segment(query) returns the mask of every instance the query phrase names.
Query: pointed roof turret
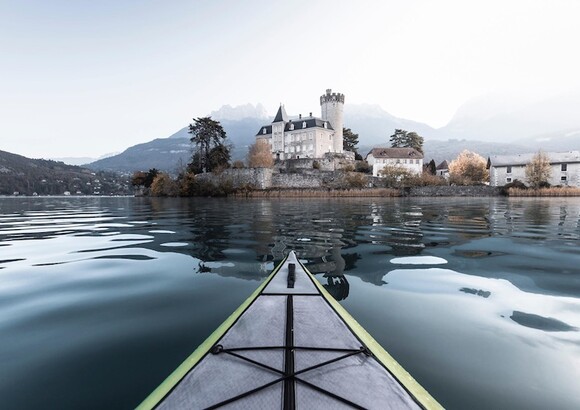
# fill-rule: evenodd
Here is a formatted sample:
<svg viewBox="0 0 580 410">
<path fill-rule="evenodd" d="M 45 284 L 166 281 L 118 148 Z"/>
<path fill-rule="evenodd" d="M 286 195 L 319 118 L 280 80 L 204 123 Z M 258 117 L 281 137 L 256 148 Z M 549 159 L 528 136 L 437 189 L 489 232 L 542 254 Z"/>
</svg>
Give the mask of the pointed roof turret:
<svg viewBox="0 0 580 410">
<path fill-rule="evenodd" d="M 273 123 L 280 122 L 288 122 L 289 118 L 287 114 L 283 105 L 281 104 L 277 113 L 273 121 Z"/>
</svg>

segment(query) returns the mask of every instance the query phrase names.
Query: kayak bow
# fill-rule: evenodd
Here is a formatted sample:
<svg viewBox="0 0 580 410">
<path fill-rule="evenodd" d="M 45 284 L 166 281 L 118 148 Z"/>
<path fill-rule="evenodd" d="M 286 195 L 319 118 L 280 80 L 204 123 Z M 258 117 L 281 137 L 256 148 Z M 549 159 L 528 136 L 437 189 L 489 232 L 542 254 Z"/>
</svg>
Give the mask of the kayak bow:
<svg viewBox="0 0 580 410">
<path fill-rule="evenodd" d="M 260 287 L 154 391 L 141 404 L 137 409 L 216 408 L 227 406 L 234 408 L 321 408 L 442 409 L 438 402 L 404 370 L 329 294 L 298 260 L 294 252 L 290 252 Z"/>
</svg>

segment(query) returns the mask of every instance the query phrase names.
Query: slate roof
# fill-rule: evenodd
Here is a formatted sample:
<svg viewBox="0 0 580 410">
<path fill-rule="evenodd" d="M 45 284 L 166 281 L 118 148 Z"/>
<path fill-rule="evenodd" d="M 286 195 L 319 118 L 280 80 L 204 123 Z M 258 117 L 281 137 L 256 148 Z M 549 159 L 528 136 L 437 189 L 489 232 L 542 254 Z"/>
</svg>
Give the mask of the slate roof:
<svg viewBox="0 0 580 410">
<path fill-rule="evenodd" d="M 330 123 L 319 118 L 313 117 L 305 117 L 307 118 L 296 119 L 289 121 L 285 126 L 285 131 L 291 131 L 290 123 L 294 125 L 294 130 L 306 128 L 324 128 L 324 123 L 326 122 L 326 129 L 333 130 L 333 129 Z M 305 122 L 305 127 L 303 126 Z"/>
<path fill-rule="evenodd" d="M 445 170 L 449 169 L 449 165 L 447 160 L 445 160 L 440 163 L 440 164 L 436 166 L 436 170 L 441 170 L 445 169 Z"/>
<path fill-rule="evenodd" d="M 289 118 L 287 114 L 283 105 L 280 105 L 279 109 L 273 121 L 273 123 L 279 122 L 283 121 L 286 122 L 290 119 Z"/>
<path fill-rule="evenodd" d="M 425 157 L 419 152 L 413 148 L 373 148 L 367 155 L 367 157 L 372 154 L 374 158 L 393 158 L 395 159 L 399 158 L 401 159 L 405 158 L 422 159 Z"/>
<path fill-rule="evenodd" d="M 502 166 L 509 166 L 526 165 L 531 162 L 532 159 L 536 153 L 525 153 L 527 154 L 505 155 L 500 155 L 490 156 L 488 159 L 488 169 L 491 165 L 495 167 Z M 571 151 L 567 152 L 546 152 L 551 164 L 568 163 L 580 163 L 580 151 Z"/>
<path fill-rule="evenodd" d="M 270 125 L 264 125 L 266 126 L 262 126 L 256 135 L 256 136 L 272 134 L 272 126 Z M 266 132 L 264 133 L 263 129 L 266 129 Z"/>
<path fill-rule="evenodd" d="M 291 124 L 295 125 L 294 126 L 294 131 L 311 128 L 324 128 L 324 124 L 326 121 L 326 129 L 333 130 L 332 125 L 327 121 L 314 117 L 304 117 L 296 119 L 289 120 L 285 124 L 284 132 L 291 131 Z M 272 133 L 272 125 L 263 125 L 259 130 L 255 136 L 267 135 Z M 262 131 L 266 128 L 266 134 Z M 275 117 L 273 123 L 277 122 Z M 280 113 L 280 110 L 277 112 Z M 302 126 L 305 125 L 305 127 Z"/>
</svg>

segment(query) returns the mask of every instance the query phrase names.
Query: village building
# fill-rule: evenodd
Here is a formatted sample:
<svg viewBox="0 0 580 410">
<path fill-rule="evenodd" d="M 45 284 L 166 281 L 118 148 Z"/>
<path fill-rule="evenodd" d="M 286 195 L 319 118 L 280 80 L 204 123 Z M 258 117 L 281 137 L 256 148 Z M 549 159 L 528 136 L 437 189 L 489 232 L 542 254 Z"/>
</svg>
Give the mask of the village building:
<svg viewBox="0 0 580 410">
<path fill-rule="evenodd" d="M 443 160 L 440 164 L 436 166 L 436 176 L 447 178 L 449 177 L 449 165 L 447 160 Z"/>
<path fill-rule="evenodd" d="M 314 117 L 311 112 L 307 117 L 300 114 L 298 118 L 290 119 L 282 104 L 279 108 L 277 113 L 271 124 L 262 126 L 256 135 L 256 139 L 264 139 L 269 143 L 274 158 L 278 160 L 316 158 L 322 158 L 328 154 L 343 154 L 354 158 L 354 154 L 349 152 L 343 152 L 343 118 L 344 94 L 332 93 L 332 89 L 327 89 L 325 94 L 320 97 L 321 117 Z"/>
<path fill-rule="evenodd" d="M 490 172 L 490 185 L 495 186 L 502 186 L 516 180 L 516 179 L 528 185 L 525 172 L 526 167 L 532 160 L 536 154 L 532 153 L 527 154 L 511 155 L 498 155 L 489 157 L 487 167 Z M 568 152 L 547 152 L 546 154 L 549 159 L 551 166 L 551 177 L 548 183 L 553 186 L 569 186 L 580 187 L 580 151 L 570 151 Z"/>
<path fill-rule="evenodd" d="M 420 152 L 413 148 L 373 148 L 367 155 L 365 159 L 372 168 L 372 176 L 381 176 L 380 171 L 386 166 L 393 166 L 402 168 L 414 174 L 421 174 L 423 169 L 423 160 L 424 156 Z"/>
</svg>

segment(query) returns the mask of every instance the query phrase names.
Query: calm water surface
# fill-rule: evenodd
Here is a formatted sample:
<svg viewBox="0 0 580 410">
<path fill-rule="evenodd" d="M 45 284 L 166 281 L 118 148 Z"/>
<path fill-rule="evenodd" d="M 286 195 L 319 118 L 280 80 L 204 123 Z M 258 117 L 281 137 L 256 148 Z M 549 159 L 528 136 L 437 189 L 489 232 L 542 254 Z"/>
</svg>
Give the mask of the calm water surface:
<svg viewBox="0 0 580 410">
<path fill-rule="evenodd" d="M 41 408 L 133 408 L 204 340 L 258 285 L 289 250 L 293 249 L 341 304 L 428 390 L 448 409 L 580 409 L 580 198 L 560 199 L 328 199 L 236 200 L 227 199 L 159 200 L 141 198 L 0 198 L 0 409 Z"/>
</svg>

